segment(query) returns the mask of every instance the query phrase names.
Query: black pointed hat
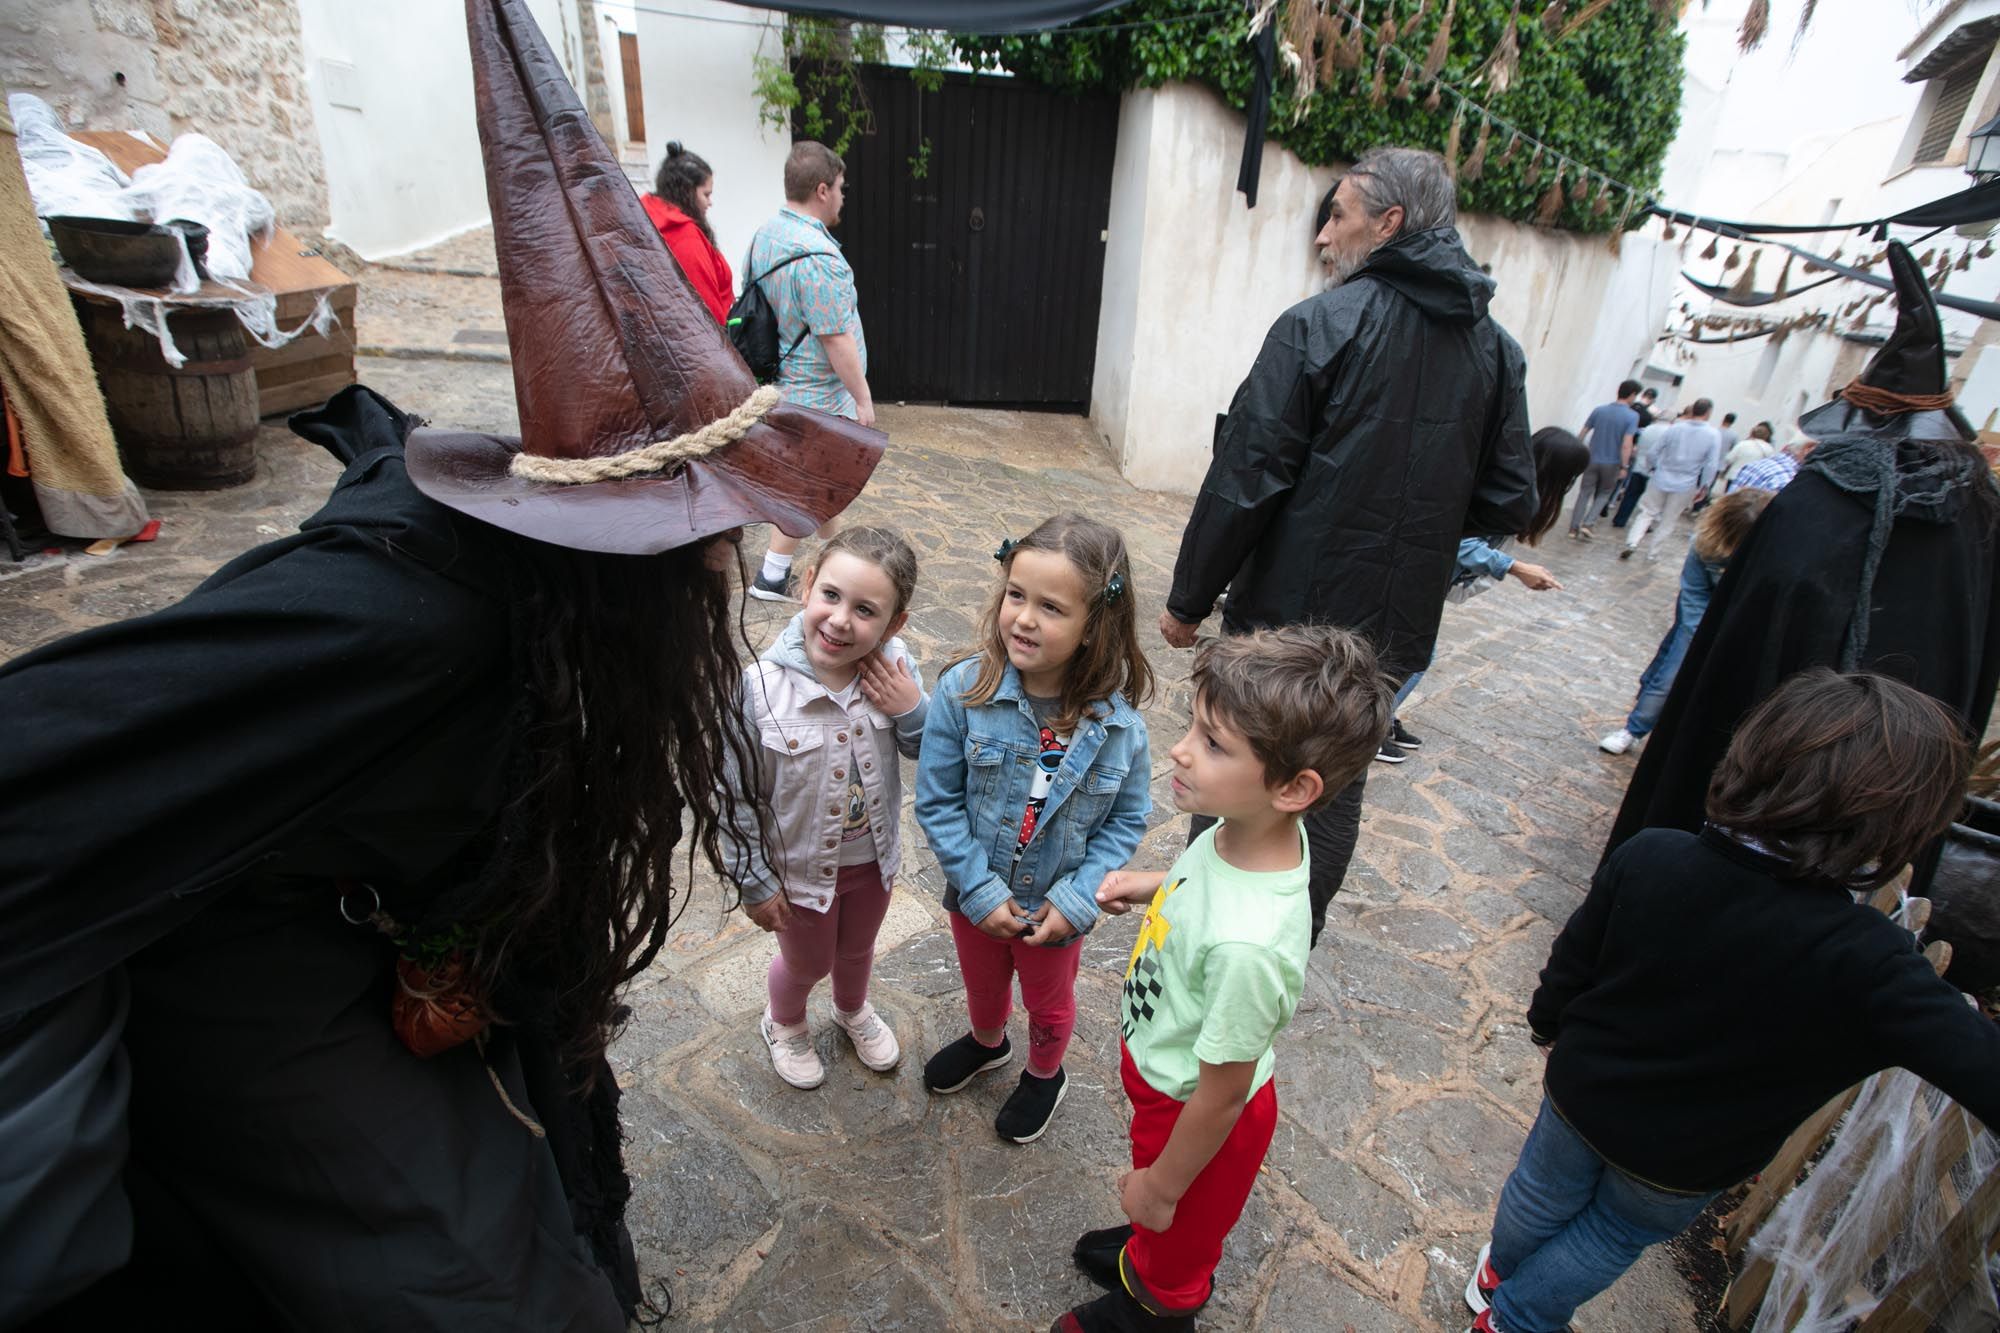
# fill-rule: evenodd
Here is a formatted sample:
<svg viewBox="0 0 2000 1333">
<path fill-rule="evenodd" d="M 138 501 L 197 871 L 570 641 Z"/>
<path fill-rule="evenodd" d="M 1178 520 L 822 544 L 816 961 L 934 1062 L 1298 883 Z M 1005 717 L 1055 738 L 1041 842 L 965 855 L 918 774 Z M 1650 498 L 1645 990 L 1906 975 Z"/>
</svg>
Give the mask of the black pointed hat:
<svg viewBox="0 0 2000 1333">
<path fill-rule="evenodd" d="M 1942 330 L 1934 297 L 1921 269 L 1904 244 L 1891 241 L 1886 249 L 1897 298 L 1897 327 L 1853 383 L 1903 396 L 1938 398 L 1948 393 L 1948 382 Z M 1879 403 L 1867 409 L 1852 401 L 1846 388 L 1832 400 L 1800 416 L 1797 424 L 1802 433 L 1821 443 L 1845 437 L 1866 437 L 1890 441 L 1933 442 L 1971 442 L 1976 435 L 1955 406 L 1919 407 L 1901 411 L 1884 411 Z"/>
<path fill-rule="evenodd" d="M 853 501 L 881 456 L 885 437 L 854 422 L 782 402 L 773 388 L 760 387 L 671 257 L 522 0 L 466 0 L 476 103 L 521 427 L 520 439 L 422 428 L 407 443 L 409 476 L 432 499 L 505 529 L 573 549 L 626 554 L 653 554 L 749 523 L 771 523 L 792 536 L 806 536 Z"/>
</svg>

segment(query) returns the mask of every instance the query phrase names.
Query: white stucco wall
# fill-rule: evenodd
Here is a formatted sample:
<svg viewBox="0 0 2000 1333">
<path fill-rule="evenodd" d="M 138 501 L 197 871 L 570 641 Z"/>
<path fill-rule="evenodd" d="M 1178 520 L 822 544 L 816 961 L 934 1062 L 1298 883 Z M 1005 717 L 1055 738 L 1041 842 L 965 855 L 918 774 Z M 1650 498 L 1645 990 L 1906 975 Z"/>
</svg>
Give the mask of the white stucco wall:
<svg viewBox="0 0 2000 1333">
<path fill-rule="evenodd" d="M 678 13 L 730 20 L 707 22 L 638 9 L 636 20 L 650 176 L 657 171 L 669 141 L 678 141 L 707 160 L 715 171 L 714 199 L 709 218 L 719 246 L 742 282 L 741 264 L 755 229 L 783 205 L 782 170 L 790 145 L 789 133 L 760 123 L 752 61 L 759 51 L 780 55 L 782 15 L 714 0 L 677 0 L 671 8 Z M 762 17 L 769 26 L 744 26 Z"/>
<path fill-rule="evenodd" d="M 1233 189 L 1243 134 L 1243 118 L 1202 87 L 1177 85 L 1126 95 L 1122 105 L 1091 415 L 1136 486 L 1186 492 L 1197 489 L 1208 465 L 1215 414 L 1225 410 L 1272 322 L 1284 309 L 1320 289 L 1311 222 L 1319 199 L 1335 172 L 1307 167 L 1286 149 L 1266 143 L 1257 209 L 1248 210 Z M 1529 363 L 1528 392 L 1532 424 L 1574 426 L 1645 359 L 1672 284 L 1672 258 L 1652 239 L 1628 234 L 1621 258 L 1610 254 L 1604 239 L 1544 231 L 1496 219 L 1467 217 L 1460 225 L 1473 258 L 1491 264 L 1498 286 L 1492 314 L 1521 342 Z"/>
<path fill-rule="evenodd" d="M 366 258 L 376 259 L 422 247 L 486 222 L 489 216 L 482 155 L 478 138 L 464 11 L 460 5 L 399 0 L 299 0 L 307 85 L 325 161 L 330 213 L 329 234 Z M 528 0 L 531 12 L 575 82 L 580 45 L 573 0 Z"/>
</svg>

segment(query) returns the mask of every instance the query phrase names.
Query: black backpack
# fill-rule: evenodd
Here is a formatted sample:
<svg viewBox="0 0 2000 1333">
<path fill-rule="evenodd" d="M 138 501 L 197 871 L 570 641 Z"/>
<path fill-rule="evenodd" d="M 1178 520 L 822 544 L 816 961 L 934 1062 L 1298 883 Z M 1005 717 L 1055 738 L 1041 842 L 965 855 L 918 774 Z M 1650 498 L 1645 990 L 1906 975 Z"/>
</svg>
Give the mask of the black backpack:
<svg viewBox="0 0 2000 1333">
<path fill-rule="evenodd" d="M 760 383 L 768 383 L 776 378 L 782 360 L 796 350 L 808 332 L 804 329 L 790 346 L 780 351 L 777 314 L 760 287 L 762 280 L 795 261 L 821 255 L 831 256 L 831 252 L 803 252 L 782 260 L 746 283 L 743 291 L 730 308 L 726 325 L 727 336 Z"/>
</svg>

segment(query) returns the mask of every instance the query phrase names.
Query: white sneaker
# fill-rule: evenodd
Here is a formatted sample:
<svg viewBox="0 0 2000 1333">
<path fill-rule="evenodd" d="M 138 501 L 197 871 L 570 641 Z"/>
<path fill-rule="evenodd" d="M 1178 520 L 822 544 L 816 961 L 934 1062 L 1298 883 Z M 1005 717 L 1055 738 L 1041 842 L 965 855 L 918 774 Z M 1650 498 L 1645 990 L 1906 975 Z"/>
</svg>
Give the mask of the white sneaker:
<svg viewBox="0 0 2000 1333">
<path fill-rule="evenodd" d="M 1607 753 L 1618 755 L 1626 754 L 1635 743 L 1635 738 L 1623 727 L 1603 737 L 1598 743 L 1601 750 Z"/>
<path fill-rule="evenodd" d="M 807 1022 L 779 1026 L 774 1021 L 767 1007 L 760 1020 L 760 1032 L 767 1045 L 774 1069 L 782 1080 L 796 1088 L 809 1089 L 819 1086 L 825 1078 L 825 1068 L 810 1039 Z"/>
<path fill-rule="evenodd" d="M 900 1059 L 900 1047 L 895 1035 L 870 1002 L 864 1001 L 863 1006 L 851 1015 L 834 1006 L 833 1013 L 835 1023 L 848 1036 L 860 1061 L 872 1071 L 884 1072 L 894 1067 Z"/>
</svg>

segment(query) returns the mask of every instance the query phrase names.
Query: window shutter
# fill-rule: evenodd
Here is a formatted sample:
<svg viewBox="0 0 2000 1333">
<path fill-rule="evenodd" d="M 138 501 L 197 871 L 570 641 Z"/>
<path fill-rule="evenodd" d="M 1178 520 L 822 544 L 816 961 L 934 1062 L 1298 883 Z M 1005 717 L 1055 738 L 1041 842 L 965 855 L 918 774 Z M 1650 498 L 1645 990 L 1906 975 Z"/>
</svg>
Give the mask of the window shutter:
<svg viewBox="0 0 2000 1333">
<path fill-rule="evenodd" d="M 1945 158 L 1957 138 L 1957 132 L 1987 61 L 1987 53 L 1983 53 L 1936 80 L 1937 94 L 1913 159 L 1917 163 L 1937 162 Z"/>
</svg>

